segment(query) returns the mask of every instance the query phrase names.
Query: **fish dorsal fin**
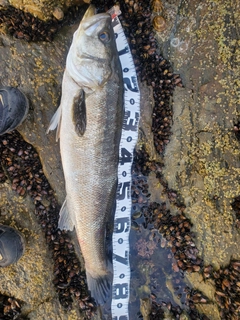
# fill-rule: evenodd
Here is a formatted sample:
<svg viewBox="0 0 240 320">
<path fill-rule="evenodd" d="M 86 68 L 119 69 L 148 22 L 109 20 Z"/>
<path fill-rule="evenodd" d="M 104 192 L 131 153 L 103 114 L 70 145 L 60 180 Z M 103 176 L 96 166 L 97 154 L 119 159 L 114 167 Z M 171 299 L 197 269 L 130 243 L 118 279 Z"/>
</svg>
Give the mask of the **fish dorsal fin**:
<svg viewBox="0 0 240 320">
<path fill-rule="evenodd" d="M 85 94 L 84 90 L 81 89 L 78 94 L 78 95 L 75 96 L 73 100 L 72 118 L 76 133 L 80 136 L 83 136 L 85 132 L 86 128 L 86 123 L 87 119 L 86 118 L 86 109 L 85 98 Z"/>
<path fill-rule="evenodd" d="M 58 228 L 61 230 L 68 230 L 73 231 L 74 227 L 74 225 L 70 217 L 67 207 L 67 203 L 66 198 L 61 208 L 59 215 Z"/>
<path fill-rule="evenodd" d="M 60 105 L 55 113 L 52 118 L 50 122 L 49 126 L 47 130 L 47 133 L 48 135 L 49 131 L 55 130 L 57 128 L 56 136 L 56 140 L 57 142 L 60 136 L 60 132 L 61 120 L 62 114 L 61 105 Z"/>
</svg>

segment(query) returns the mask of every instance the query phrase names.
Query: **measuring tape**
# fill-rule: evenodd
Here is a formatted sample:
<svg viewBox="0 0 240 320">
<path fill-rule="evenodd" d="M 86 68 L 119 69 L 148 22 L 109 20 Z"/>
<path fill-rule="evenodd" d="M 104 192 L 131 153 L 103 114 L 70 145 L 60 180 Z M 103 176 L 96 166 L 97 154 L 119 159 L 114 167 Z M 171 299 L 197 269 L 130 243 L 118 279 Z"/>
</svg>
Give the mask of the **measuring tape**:
<svg viewBox="0 0 240 320">
<path fill-rule="evenodd" d="M 140 114 L 140 93 L 137 81 L 137 77 L 130 49 L 120 22 L 116 14 L 112 14 L 117 9 L 115 8 L 109 11 L 112 16 L 112 24 L 116 39 L 116 44 L 123 73 L 124 91 L 124 103 L 125 111 L 122 129 L 122 133 L 119 151 L 118 178 L 118 183 L 116 201 L 116 209 L 114 221 L 114 227 L 112 240 L 113 248 L 113 282 L 111 312 L 113 320 L 129 320 L 129 310 L 128 310 L 130 291 L 130 274 L 129 251 L 129 237 L 131 225 L 131 209 L 132 205 L 131 196 L 131 170 L 133 158 L 133 151 L 138 138 L 138 126 Z"/>
</svg>

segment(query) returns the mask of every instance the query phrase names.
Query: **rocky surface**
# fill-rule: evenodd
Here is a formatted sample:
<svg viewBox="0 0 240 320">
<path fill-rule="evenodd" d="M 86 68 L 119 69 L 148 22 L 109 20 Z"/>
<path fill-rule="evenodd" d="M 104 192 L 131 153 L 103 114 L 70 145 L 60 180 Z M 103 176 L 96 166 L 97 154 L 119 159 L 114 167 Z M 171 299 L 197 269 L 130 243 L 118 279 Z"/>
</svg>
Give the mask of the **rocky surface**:
<svg viewBox="0 0 240 320">
<path fill-rule="evenodd" d="M 231 257 L 239 258 L 238 243 L 240 239 L 238 232 L 234 226 L 234 215 L 231 204 L 240 191 L 238 178 L 239 166 L 239 144 L 234 134 L 233 129 L 239 110 L 237 89 L 239 85 L 239 69 L 237 65 L 239 57 L 237 15 L 239 8 L 235 5 L 231 6 L 230 3 L 209 1 L 203 4 L 197 1 L 180 6 L 180 16 L 175 26 L 176 30 L 170 37 L 170 45 L 167 49 L 164 43 L 164 50 L 174 66 L 175 71 L 180 73 L 184 81 L 185 88 L 176 88 L 174 95 L 173 138 L 166 149 L 165 156 L 166 162 L 164 173 L 170 187 L 180 192 L 187 207 L 186 212 L 193 223 L 198 234 L 197 245 L 206 264 L 210 263 L 217 268 L 221 265 L 226 265 Z M 173 41 L 179 42 L 179 46 L 173 46 Z M 185 45 L 185 51 L 181 48 Z"/>
<path fill-rule="evenodd" d="M 64 16 L 64 14 L 67 10 L 70 7 L 74 5 L 80 5 L 84 3 L 85 2 L 82 0 L 47 0 L 39 1 L 41 0 L 36 1 L 32 0 L 1 0 L 0 2 L 0 6 L 2 6 L 6 8 L 10 5 L 25 12 L 28 12 L 42 20 L 46 21 L 51 19 L 54 17 L 58 20 L 62 20 Z"/>
<path fill-rule="evenodd" d="M 193 229 L 196 235 L 196 243 L 205 265 L 212 264 L 215 269 L 228 265 L 231 258 L 240 259 L 239 243 L 240 239 L 239 232 L 236 226 L 236 217 L 231 205 L 240 191 L 238 174 L 240 165 L 239 160 L 239 144 L 233 131 L 234 125 L 237 121 L 239 114 L 239 43 L 239 27 L 237 23 L 239 16 L 239 4 L 226 1 L 209 1 L 203 2 L 197 1 L 187 2 L 179 2 L 179 13 L 175 20 L 174 26 L 167 34 L 158 34 L 159 40 L 163 47 L 163 53 L 173 64 L 175 72 L 179 72 L 183 78 L 184 88 L 176 88 L 173 97 L 173 113 L 172 138 L 165 151 L 163 172 L 169 187 L 177 191 L 181 196 L 186 207 L 185 214 L 193 222 Z M 203 284 L 202 275 L 192 273 L 186 276 L 193 286 L 202 290 L 210 299 L 214 301 L 212 284 Z M 201 310 L 212 319 L 220 319 L 216 307 L 209 308 L 204 305 Z M 172 6 L 168 3 L 166 9 Z"/>
<path fill-rule="evenodd" d="M 239 30 L 237 25 L 240 9 L 237 2 L 225 1 L 163 1 L 164 13 L 167 27 L 165 31 L 157 34 L 160 49 L 173 66 L 174 72 L 180 73 L 185 88 L 176 88 L 173 97 L 173 105 L 172 136 L 163 156 L 155 151 L 151 129 L 151 115 L 154 104 L 152 89 L 141 83 L 143 117 L 142 117 L 139 147 L 145 145 L 150 158 L 163 164 L 163 176 L 170 189 L 175 191 L 185 207 L 184 213 L 192 222 L 196 245 L 204 266 L 212 265 L 215 270 L 228 265 L 231 258 L 240 260 L 240 252 L 238 246 L 240 239 L 239 231 L 236 227 L 236 217 L 231 205 L 240 192 L 238 175 L 239 171 L 239 143 L 234 133 L 234 124 L 238 122 L 239 112 L 239 102 L 237 92 L 239 88 Z M 59 103 L 61 90 L 61 82 L 67 53 L 75 26 L 63 28 L 52 43 L 43 42 L 29 43 L 9 37 L 3 29 L 0 35 L 0 84 L 16 86 L 26 94 L 30 103 L 29 115 L 23 124 L 18 128 L 24 139 L 35 147 L 40 157 L 45 175 L 55 192 L 60 205 L 65 199 L 64 182 L 60 159 L 59 147 L 54 134 L 45 134 L 49 122 Z M 48 314 L 48 319 L 77 319 L 79 315 L 77 307 L 70 313 L 62 310 L 51 282 L 53 278 L 51 256 L 45 244 L 45 239 L 33 214 L 34 208 L 29 197 L 19 198 L 7 181 L 0 185 L 1 223 L 9 224 L 22 231 L 26 239 L 26 253 L 17 264 L 0 271 L 0 292 L 12 296 L 22 301 L 23 314 L 31 319 L 41 319 Z M 197 304 L 200 311 L 213 320 L 222 319 L 215 298 L 216 285 L 213 279 L 204 281 L 202 273 L 186 273 L 187 284 L 202 292 L 209 300 L 208 304 Z M 151 173 L 148 179 L 152 202 L 165 202 L 173 215 L 179 210 L 164 194 L 164 186 Z M 143 300 L 140 306 L 145 319 L 149 319 L 150 306 L 148 300 Z M 177 296 L 167 280 L 166 282 L 172 295 Z M 148 274 L 147 287 L 150 280 Z M 162 239 L 161 246 L 165 246 Z"/>
</svg>

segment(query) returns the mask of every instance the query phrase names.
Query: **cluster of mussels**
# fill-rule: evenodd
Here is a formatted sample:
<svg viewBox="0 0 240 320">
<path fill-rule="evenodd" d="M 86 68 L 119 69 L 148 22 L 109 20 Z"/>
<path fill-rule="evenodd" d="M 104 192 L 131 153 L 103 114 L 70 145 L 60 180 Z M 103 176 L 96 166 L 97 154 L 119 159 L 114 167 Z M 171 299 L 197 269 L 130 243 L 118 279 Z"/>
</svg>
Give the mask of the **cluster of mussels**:
<svg viewBox="0 0 240 320">
<path fill-rule="evenodd" d="M 196 307 L 196 304 L 205 304 L 209 302 L 208 298 L 201 293 L 200 291 L 186 287 L 185 290 L 187 293 L 187 304 L 189 308 L 189 315 L 190 319 L 195 320 L 193 319 L 207 320 L 211 320 L 204 314 L 199 314 L 199 313 Z"/>
<path fill-rule="evenodd" d="M 57 31 L 62 27 L 67 24 L 77 22 L 82 18 L 84 11 L 85 7 L 81 6 L 74 6 L 70 8 L 62 20 L 60 21 L 53 17 L 52 20 L 45 22 L 36 17 L 29 13 L 22 11 L 11 6 L 5 8 L 1 8 L 0 13 L 0 25 L 3 24 L 7 27 L 8 32 L 14 37 L 19 39 L 23 39 L 27 41 L 52 41 Z"/>
<path fill-rule="evenodd" d="M 149 316 L 149 320 L 162 320 L 166 319 L 166 313 L 168 313 L 170 319 L 180 319 L 184 312 L 179 306 L 175 307 L 170 303 L 160 303 L 160 304 L 153 300 L 152 303 L 152 308 L 151 313 Z M 188 319 L 195 320 L 210 320 L 206 315 L 202 315 L 198 313 L 198 311 L 193 307 L 188 314 Z"/>
<path fill-rule="evenodd" d="M 190 220 L 185 217 L 183 213 L 175 215 L 171 215 L 169 210 L 166 209 L 166 204 L 151 203 L 148 209 L 148 213 L 146 216 L 146 220 L 154 222 L 155 229 L 159 231 L 169 243 L 168 244 L 171 248 L 173 255 L 177 262 L 178 268 L 184 271 L 191 272 L 199 272 L 202 266 L 203 262 L 200 258 L 197 257 L 198 251 L 193 241 L 194 235 L 191 231 L 192 224 L 191 224 Z M 179 270 L 175 267 L 176 271 Z"/>
<path fill-rule="evenodd" d="M 232 260 L 229 265 L 225 268 L 221 268 L 217 271 L 213 271 L 213 276 L 215 279 L 216 286 L 216 290 L 215 297 L 217 302 L 220 309 L 220 314 L 222 319 L 230 320 L 235 320 L 240 319 L 240 261 Z"/>
<path fill-rule="evenodd" d="M 27 318 L 22 318 L 21 315 L 21 307 L 20 302 L 15 299 L 15 298 L 0 294 L 0 319 L 8 320 L 9 319 L 23 320 L 23 319 L 27 320 Z"/>
<path fill-rule="evenodd" d="M 54 263 L 54 272 L 55 278 L 53 282 L 59 295 L 59 299 L 62 305 L 67 309 L 71 309 L 72 303 L 72 297 L 74 296 L 78 302 L 80 309 L 84 311 L 89 319 L 95 310 L 94 304 L 88 292 L 84 274 L 81 270 L 79 261 L 74 250 L 74 246 L 68 234 L 64 231 L 60 231 L 57 226 L 58 224 L 59 207 L 53 192 L 43 172 L 41 163 L 38 155 L 33 146 L 24 141 L 18 132 L 14 131 L 0 136 L 0 154 L 2 167 L 0 173 L 1 181 L 8 179 L 11 181 L 13 190 L 23 197 L 27 194 L 33 199 L 35 206 L 35 213 L 46 237 L 47 244 L 52 252 Z"/>
</svg>

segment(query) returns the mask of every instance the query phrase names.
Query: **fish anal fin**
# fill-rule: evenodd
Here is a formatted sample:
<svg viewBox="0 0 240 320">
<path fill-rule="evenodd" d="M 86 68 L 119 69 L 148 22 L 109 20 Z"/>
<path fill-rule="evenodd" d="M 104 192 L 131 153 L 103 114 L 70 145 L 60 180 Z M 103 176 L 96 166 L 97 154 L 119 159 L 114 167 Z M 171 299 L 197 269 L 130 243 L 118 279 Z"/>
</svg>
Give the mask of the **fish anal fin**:
<svg viewBox="0 0 240 320">
<path fill-rule="evenodd" d="M 61 118 L 62 114 L 61 105 L 60 105 L 57 110 L 53 116 L 51 120 L 48 128 L 46 132 L 48 135 L 49 131 L 55 130 L 57 127 L 56 140 L 57 141 L 58 141 L 60 134 Z"/>
<path fill-rule="evenodd" d="M 61 230 L 68 230 L 73 231 L 74 227 L 74 225 L 70 217 L 67 207 L 67 203 L 66 198 L 61 208 L 59 215 L 58 228 Z"/>
<path fill-rule="evenodd" d="M 86 128 L 86 120 L 87 122 L 86 115 L 85 95 L 85 94 L 84 90 L 81 89 L 78 94 L 78 95 L 75 96 L 73 100 L 73 107 L 72 118 L 76 133 L 80 136 L 83 136 L 85 132 Z"/>
</svg>

